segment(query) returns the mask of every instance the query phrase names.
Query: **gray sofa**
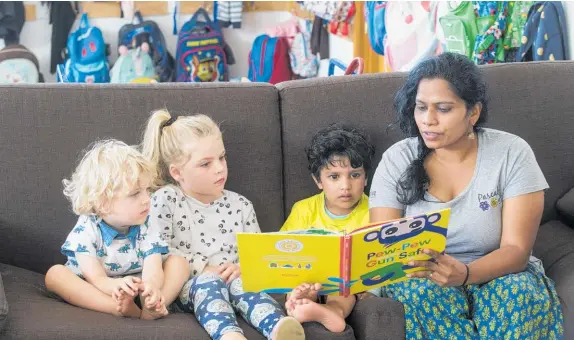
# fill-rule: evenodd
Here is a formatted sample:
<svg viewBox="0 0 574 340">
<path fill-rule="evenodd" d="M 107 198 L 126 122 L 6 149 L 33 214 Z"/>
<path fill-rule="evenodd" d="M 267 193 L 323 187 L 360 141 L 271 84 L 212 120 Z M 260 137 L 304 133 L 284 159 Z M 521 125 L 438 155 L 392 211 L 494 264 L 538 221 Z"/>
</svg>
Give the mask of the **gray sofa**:
<svg viewBox="0 0 574 340">
<path fill-rule="evenodd" d="M 61 179 L 70 175 L 81 150 L 96 138 L 115 137 L 130 143 L 136 143 L 150 111 L 165 106 L 175 114 L 205 112 L 221 123 L 228 154 L 229 176 L 228 188 L 241 193 L 253 201 L 263 231 L 277 231 L 294 202 L 315 193 L 316 189 L 307 171 L 303 148 L 316 129 L 331 122 L 345 121 L 366 129 L 376 143 L 378 160 L 384 150 L 401 138 L 397 129 L 386 129 L 394 119 L 392 100 L 405 75 L 401 73 L 325 78 L 281 83 L 276 87 L 266 84 L 187 84 L 74 86 L 54 84 L 0 87 L 0 271 L 10 310 L 0 333 L 1 339 L 114 339 L 210 339 L 191 315 L 177 314 L 152 322 L 119 318 L 74 307 L 49 297 L 43 283 L 43 275 L 51 265 L 65 261 L 58 249 L 76 220 L 62 193 Z M 487 126 L 515 133 L 530 143 L 549 183 L 543 220 L 535 247 L 535 255 L 542 259 L 548 274 L 556 283 L 563 305 L 567 331 L 572 336 L 574 297 L 574 231 L 555 209 L 557 200 L 574 186 L 574 62 L 507 64 L 483 67 L 490 87 L 491 113 Z M 400 304 L 388 299 L 367 299 L 359 302 L 348 320 L 349 327 L 342 333 L 333 335 L 317 324 L 305 324 L 307 339 L 404 339 L 403 309 Z M 249 339 L 264 339 L 251 328 L 241 321 Z"/>
</svg>

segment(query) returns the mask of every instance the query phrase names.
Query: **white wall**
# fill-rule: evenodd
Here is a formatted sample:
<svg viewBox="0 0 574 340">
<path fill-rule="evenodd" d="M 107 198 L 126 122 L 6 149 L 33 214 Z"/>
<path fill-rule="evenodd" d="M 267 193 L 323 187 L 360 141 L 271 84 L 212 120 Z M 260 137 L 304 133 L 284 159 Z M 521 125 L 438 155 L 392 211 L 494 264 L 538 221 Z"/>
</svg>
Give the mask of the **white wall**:
<svg viewBox="0 0 574 340">
<path fill-rule="evenodd" d="M 248 71 L 248 54 L 255 37 L 264 33 L 266 28 L 291 17 L 291 12 L 244 12 L 243 16 L 242 27 L 238 29 L 227 28 L 223 30 L 226 41 L 231 46 L 237 63 L 229 67 L 231 78 L 246 76 Z M 21 42 L 36 54 L 40 63 L 40 68 L 45 77 L 47 82 L 55 82 L 55 75 L 50 74 L 51 38 L 52 27 L 49 23 L 49 12 L 46 6 L 42 6 L 39 2 L 26 1 L 36 5 L 37 9 L 36 13 L 37 19 L 26 23 L 21 34 Z M 90 23 L 97 26 L 102 30 L 106 42 L 112 46 L 110 61 L 115 61 L 117 57 L 117 38 L 120 27 L 129 21 L 122 18 L 91 18 Z M 331 35 L 330 48 L 330 57 L 340 59 L 347 64 L 353 57 L 353 47 L 351 41 Z M 164 34 L 168 48 L 175 57 L 177 36 L 173 35 L 173 19 L 171 14 L 162 16 L 152 16 L 144 18 L 156 21 Z M 319 75 L 327 76 L 328 60 L 324 60 L 321 64 Z M 178 30 L 192 15 L 180 15 L 178 21 Z"/>
</svg>

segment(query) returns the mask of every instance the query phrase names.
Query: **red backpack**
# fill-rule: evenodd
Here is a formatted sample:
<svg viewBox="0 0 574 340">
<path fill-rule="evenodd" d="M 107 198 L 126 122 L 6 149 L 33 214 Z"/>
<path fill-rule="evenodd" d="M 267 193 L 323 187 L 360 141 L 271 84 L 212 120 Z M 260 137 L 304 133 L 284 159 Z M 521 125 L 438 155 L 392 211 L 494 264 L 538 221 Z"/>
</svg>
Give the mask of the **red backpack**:
<svg viewBox="0 0 574 340">
<path fill-rule="evenodd" d="M 291 80 L 293 75 L 290 64 L 289 49 L 288 43 L 285 37 L 271 37 L 267 35 L 260 35 L 255 40 L 253 44 L 252 49 L 249 55 L 249 68 L 248 77 L 251 82 L 267 82 L 272 84 L 276 84 L 284 81 Z"/>
</svg>

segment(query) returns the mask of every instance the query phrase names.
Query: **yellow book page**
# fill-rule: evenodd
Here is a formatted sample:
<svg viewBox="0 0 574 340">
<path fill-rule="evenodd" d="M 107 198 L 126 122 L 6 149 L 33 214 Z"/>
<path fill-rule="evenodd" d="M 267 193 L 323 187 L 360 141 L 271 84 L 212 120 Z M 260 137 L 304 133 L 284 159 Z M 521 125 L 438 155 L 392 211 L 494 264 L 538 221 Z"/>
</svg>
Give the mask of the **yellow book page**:
<svg viewBox="0 0 574 340">
<path fill-rule="evenodd" d="M 405 274 L 423 269 L 419 267 L 412 268 L 406 264 L 412 260 L 427 260 L 431 257 L 423 253 L 423 249 L 428 248 L 441 253 L 445 251 L 447 230 L 450 217 L 450 209 L 441 210 L 416 217 L 408 217 L 391 222 L 383 222 L 353 233 L 351 237 L 352 246 L 351 250 L 350 281 L 350 295 L 390 284 L 400 282 L 408 279 Z"/>
<path fill-rule="evenodd" d="M 239 259 L 241 267 L 243 288 L 247 292 L 287 293 L 300 284 L 307 282 L 317 282 L 323 284 L 322 294 L 338 294 L 342 281 L 340 273 L 340 248 L 342 236 L 337 234 L 325 235 L 319 235 L 276 233 L 237 233 L 239 253 Z"/>
</svg>

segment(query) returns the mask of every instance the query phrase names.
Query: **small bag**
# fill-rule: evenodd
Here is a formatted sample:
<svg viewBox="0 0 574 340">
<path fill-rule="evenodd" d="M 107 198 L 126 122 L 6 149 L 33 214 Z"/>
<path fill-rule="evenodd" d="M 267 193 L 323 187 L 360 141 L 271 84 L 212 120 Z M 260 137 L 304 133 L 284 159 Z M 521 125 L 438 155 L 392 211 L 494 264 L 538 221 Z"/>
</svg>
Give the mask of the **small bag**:
<svg viewBox="0 0 574 340">
<path fill-rule="evenodd" d="M 37 57 L 29 50 L 24 46 L 19 44 L 15 44 L 6 47 L 0 50 L 0 83 L 35 83 L 44 82 L 43 76 L 39 70 L 39 65 Z"/>
</svg>

